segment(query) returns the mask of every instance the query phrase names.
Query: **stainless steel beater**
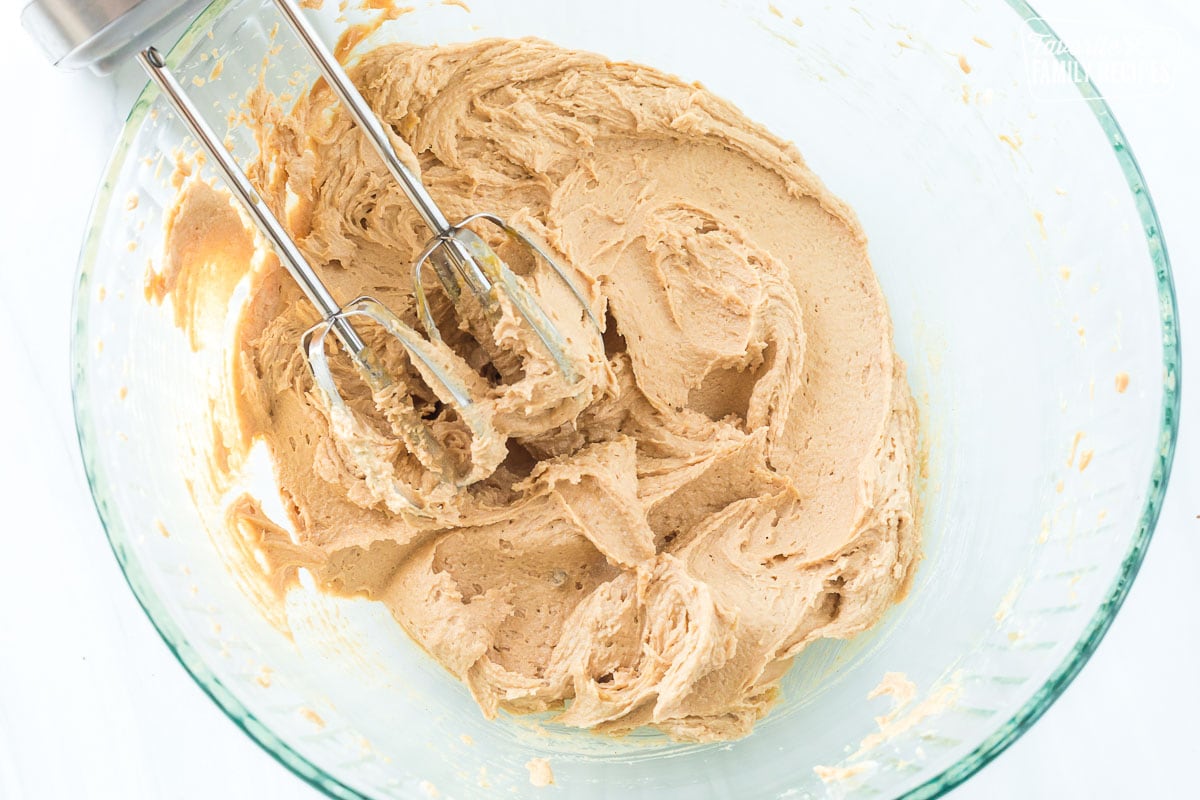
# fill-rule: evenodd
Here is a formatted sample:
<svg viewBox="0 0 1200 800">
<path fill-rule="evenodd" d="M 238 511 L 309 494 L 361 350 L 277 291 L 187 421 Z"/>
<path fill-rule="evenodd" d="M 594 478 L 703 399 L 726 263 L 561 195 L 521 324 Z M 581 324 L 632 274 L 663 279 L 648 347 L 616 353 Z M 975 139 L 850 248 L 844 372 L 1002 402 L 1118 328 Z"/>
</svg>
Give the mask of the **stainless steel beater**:
<svg viewBox="0 0 1200 800">
<path fill-rule="evenodd" d="M 491 323 L 500 319 L 502 295 L 545 350 L 569 386 L 581 384 L 582 375 L 569 356 L 562 335 L 535 298 L 480 236 L 467 227 L 478 220 L 494 224 L 548 265 L 577 301 L 598 333 L 602 330 L 580 288 L 540 245 L 495 214 L 475 213 L 452 225 L 417 177 L 401 162 L 382 124 L 292 0 L 274 0 L 277 8 L 313 58 L 328 83 L 403 190 L 433 235 L 413 265 L 414 299 L 426 339 L 376 299 L 364 295 L 343 306 L 337 302 L 233 158 L 200 114 L 157 50 L 150 46 L 139 54 L 140 63 L 199 142 L 280 256 L 281 261 L 323 318 L 303 335 L 302 346 L 312 370 L 315 384 L 328 398 L 333 416 L 345 423 L 352 413 L 338 389 L 327 358 L 326 338 L 332 332 L 376 396 L 394 384 L 350 320 L 353 316 L 373 320 L 402 345 L 418 371 L 441 402 L 454 408 L 476 442 L 495 442 L 499 435 L 463 381 L 444 368 L 442 337 L 434 319 L 422 280 L 424 263 L 429 262 L 453 305 L 460 303 L 464 285 Z M 388 415 L 389 422 L 412 454 L 442 481 L 461 487 L 485 478 L 490 469 L 470 459 L 466 465 L 455 461 L 414 407 L 401 407 Z M 398 485 L 404 506 L 420 511 L 424 504 L 415 486 Z"/>
</svg>

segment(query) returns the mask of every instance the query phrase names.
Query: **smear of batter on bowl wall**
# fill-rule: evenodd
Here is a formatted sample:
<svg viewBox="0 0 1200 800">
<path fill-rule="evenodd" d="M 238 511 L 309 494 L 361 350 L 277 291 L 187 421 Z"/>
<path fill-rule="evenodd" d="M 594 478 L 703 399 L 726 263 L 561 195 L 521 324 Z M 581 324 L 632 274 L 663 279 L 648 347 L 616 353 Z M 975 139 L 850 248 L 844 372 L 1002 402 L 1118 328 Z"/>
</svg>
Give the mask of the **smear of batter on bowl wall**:
<svg viewBox="0 0 1200 800">
<path fill-rule="evenodd" d="M 552 768 L 550 762 L 544 758 L 533 758 L 528 761 L 525 766 L 529 774 L 529 781 L 534 787 L 543 788 L 554 784 L 555 780 Z"/>
<path fill-rule="evenodd" d="M 249 284 L 217 409 L 234 407 L 233 418 L 215 420 L 211 484 L 227 487 L 252 446 L 266 442 L 289 520 L 239 513 L 233 533 L 264 561 L 265 586 L 282 593 L 304 567 L 325 590 L 383 601 L 411 637 L 468 687 L 486 715 L 557 710 L 562 723 L 616 735 L 647 724 L 683 741 L 742 737 L 768 711 L 794 656 L 816 639 L 848 639 L 872 626 L 908 589 L 920 554 L 913 485 L 917 448 L 914 408 L 863 232 L 851 209 L 827 191 L 794 148 L 702 88 L 654 70 L 532 40 L 488 40 L 442 47 L 389 45 L 365 54 L 351 72 L 376 112 L 403 137 L 400 153 L 451 217 L 491 208 L 532 233 L 574 272 L 605 332 L 597 337 L 573 299 L 534 264 L 511 262 L 568 337 L 587 384 L 580 400 L 553 396 L 536 353 L 530 353 L 521 381 L 491 382 L 480 345 L 460 332 L 447 302 L 434 308 L 449 347 L 479 369 L 480 398 L 506 439 L 492 475 L 462 490 L 426 481 L 433 512 L 425 517 L 391 506 L 331 426 L 329 404 L 316 391 L 297 343 L 316 315 L 225 193 L 191 174 L 169 219 L 163 270 L 149 282 L 199 347 L 209 334 L 194 329 L 222 316 L 207 311 Z M 428 236 L 409 204 L 322 81 L 285 113 L 266 91 L 256 90 L 247 104 L 263 150 L 252 177 L 338 298 L 371 293 L 416 326 L 409 267 Z M 404 389 L 392 400 L 411 403 L 446 437 L 458 436 L 454 413 L 438 404 L 396 347 L 368 327 L 362 331 Z M 371 456 L 383 470 L 414 472 L 415 457 L 394 437 L 364 385 L 342 364 L 341 387 L 379 435 Z M 499 238 L 492 243 L 502 257 L 516 258 Z"/>
</svg>

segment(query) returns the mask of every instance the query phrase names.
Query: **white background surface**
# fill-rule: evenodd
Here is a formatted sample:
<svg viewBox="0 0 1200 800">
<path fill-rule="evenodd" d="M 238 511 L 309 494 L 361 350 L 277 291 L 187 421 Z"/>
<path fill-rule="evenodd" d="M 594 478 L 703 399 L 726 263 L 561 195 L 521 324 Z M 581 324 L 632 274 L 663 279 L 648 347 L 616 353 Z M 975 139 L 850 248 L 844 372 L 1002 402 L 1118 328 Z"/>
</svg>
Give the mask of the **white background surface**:
<svg viewBox="0 0 1200 800">
<path fill-rule="evenodd" d="M 126 588 L 90 502 L 77 452 L 71 415 L 67 355 L 75 259 L 95 187 L 138 83 L 127 71 L 116 80 L 57 72 L 44 62 L 17 24 L 18 2 L 7 0 L 0 9 L 0 181 L 0 420 L 0 503 L 5 521 L 0 530 L 0 800 L 56 798 L 317 798 L 317 794 L 273 761 L 221 714 L 168 652 Z M 956 800 L 998 797 L 1195 797 L 1193 769 L 1200 761 L 1200 696 L 1195 675 L 1200 658 L 1200 499 L 1192 491 L 1200 482 L 1200 394 L 1185 391 L 1181 444 L 1162 521 L 1130 597 L 1092 662 L 1033 730 L 951 796 Z M 1176 277 L 1184 331 L 1200 313 L 1200 152 L 1197 148 L 1200 114 L 1195 99 L 1200 80 L 1200 4 L 1192 0 L 1041 0 L 1036 6 L 1069 45 L 1091 20 L 1102 19 L 1150 44 L 1165 28 L 1185 47 L 1153 54 L 1169 69 L 1164 87 L 1109 91 L 1109 99 L 1140 161 L 1159 210 Z M 1195 339 L 1185 339 L 1185 377 L 1200 375 Z"/>
</svg>

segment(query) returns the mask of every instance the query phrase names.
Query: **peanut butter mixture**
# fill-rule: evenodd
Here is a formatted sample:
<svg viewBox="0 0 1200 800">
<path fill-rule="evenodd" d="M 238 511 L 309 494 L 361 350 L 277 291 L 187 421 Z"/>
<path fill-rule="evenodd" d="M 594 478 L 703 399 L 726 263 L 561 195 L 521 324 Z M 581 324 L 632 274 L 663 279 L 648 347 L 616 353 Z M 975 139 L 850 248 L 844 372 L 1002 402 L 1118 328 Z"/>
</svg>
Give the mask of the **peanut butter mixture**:
<svg viewBox="0 0 1200 800">
<path fill-rule="evenodd" d="M 298 342 L 317 316 L 223 191 L 190 179 L 168 224 L 167 258 L 155 288 L 182 309 L 195 306 L 200 264 L 233 263 L 252 278 L 231 358 L 239 431 L 221 447 L 224 459 L 258 439 L 269 445 L 294 536 L 245 501 L 231 512 L 243 531 L 253 529 L 275 580 L 304 566 L 329 591 L 364 595 L 385 603 L 408 634 L 469 688 L 485 713 L 558 710 L 563 723 L 615 734 L 649 724 L 681 740 L 743 737 L 767 711 L 794 656 L 817 638 L 848 638 L 872 626 L 905 593 L 920 555 L 913 489 L 916 423 L 902 364 L 893 351 L 891 322 L 855 215 L 808 170 L 798 152 L 710 92 L 652 69 L 528 40 L 489 40 L 445 47 L 387 46 L 367 54 L 351 72 L 374 109 L 394 131 L 397 148 L 451 218 L 491 209 L 542 242 L 582 288 L 602 334 L 566 288 L 526 252 L 480 228 L 562 330 L 580 378 L 568 383 L 508 309 L 494 326 L 452 303 L 427 280 L 444 340 L 435 350 L 468 383 L 496 430 L 494 441 L 472 442 L 453 407 L 438 398 L 398 345 L 372 324 L 358 325 L 396 382 L 374 395 L 331 344 L 329 356 L 352 416 L 341 418 L 318 390 Z M 253 175 L 312 263 L 342 302 L 369 293 L 419 330 L 410 267 L 430 234 L 323 82 L 285 115 L 264 93 L 253 98 L 262 155 Z M 438 439 L 483 478 L 458 487 L 430 475 L 420 445 L 395 433 L 396 409 L 426 421 Z M 396 486 L 421 498 L 415 510 Z"/>
</svg>

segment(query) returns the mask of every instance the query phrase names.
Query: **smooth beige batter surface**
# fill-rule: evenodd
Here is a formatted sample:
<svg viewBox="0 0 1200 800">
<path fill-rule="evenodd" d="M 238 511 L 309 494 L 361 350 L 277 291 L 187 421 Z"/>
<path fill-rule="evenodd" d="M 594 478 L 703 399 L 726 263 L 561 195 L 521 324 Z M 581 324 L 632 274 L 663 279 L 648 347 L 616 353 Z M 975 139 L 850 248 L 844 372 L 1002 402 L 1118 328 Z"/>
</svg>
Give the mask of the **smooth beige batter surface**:
<svg viewBox="0 0 1200 800">
<path fill-rule="evenodd" d="M 853 212 L 826 191 L 795 150 L 707 91 L 650 69 L 530 41 L 493 40 L 439 48 L 391 46 L 367 54 L 353 75 L 376 110 L 398 135 L 395 143 L 451 218 L 491 209 L 533 234 L 573 271 L 605 329 L 601 338 L 561 284 L 500 237 L 490 241 L 548 307 L 584 377 L 568 386 L 509 313 L 482 346 L 461 330 L 443 298 L 436 306 L 449 360 L 468 376 L 498 431 L 495 442 L 470 442 L 454 414 L 438 404 L 393 342 L 360 325 L 404 388 L 374 399 L 343 361 L 333 358 L 353 413 L 353 436 L 333 432 L 329 404 L 317 393 L 297 343 L 317 315 L 271 256 L 248 259 L 239 213 L 223 192 L 191 179 L 169 223 L 167 257 L 154 288 L 184 309 L 194 307 L 199 265 L 232 260 L 254 275 L 233 358 L 241 430 L 222 433 L 225 456 L 260 438 L 270 446 L 296 541 L 247 500 L 229 512 L 238 532 L 264 551 L 276 582 L 307 566 L 330 591 L 366 594 L 387 604 L 406 631 L 470 689 L 486 714 L 559 709 L 566 724 L 619 733 L 648 723 L 682 740 L 708 740 L 743 736 L 766 711 L 793 656 L 816 638 L 848 638 L 871 626 L 906 590 L 920 555 L 914 515 L 915 417 L 902 365 L 893 351 L 888 313 Z M 409 267 L 429 234 L 327 89 L 322 84 L 287 117 L 258 95 L 254 111 L 266 157 L 254 176 L 339 300 L 372 293 L 417 328 Z M 421 469 L 421 454 L 396 437 L 380 409 L 415 409 L 464 461 L 471 450 L 491 475 L 461 490 L 436 482 Z M 389 489 L 399 481 L 420 488 L 427 509 L 416 515 Z"/>
</svg>

